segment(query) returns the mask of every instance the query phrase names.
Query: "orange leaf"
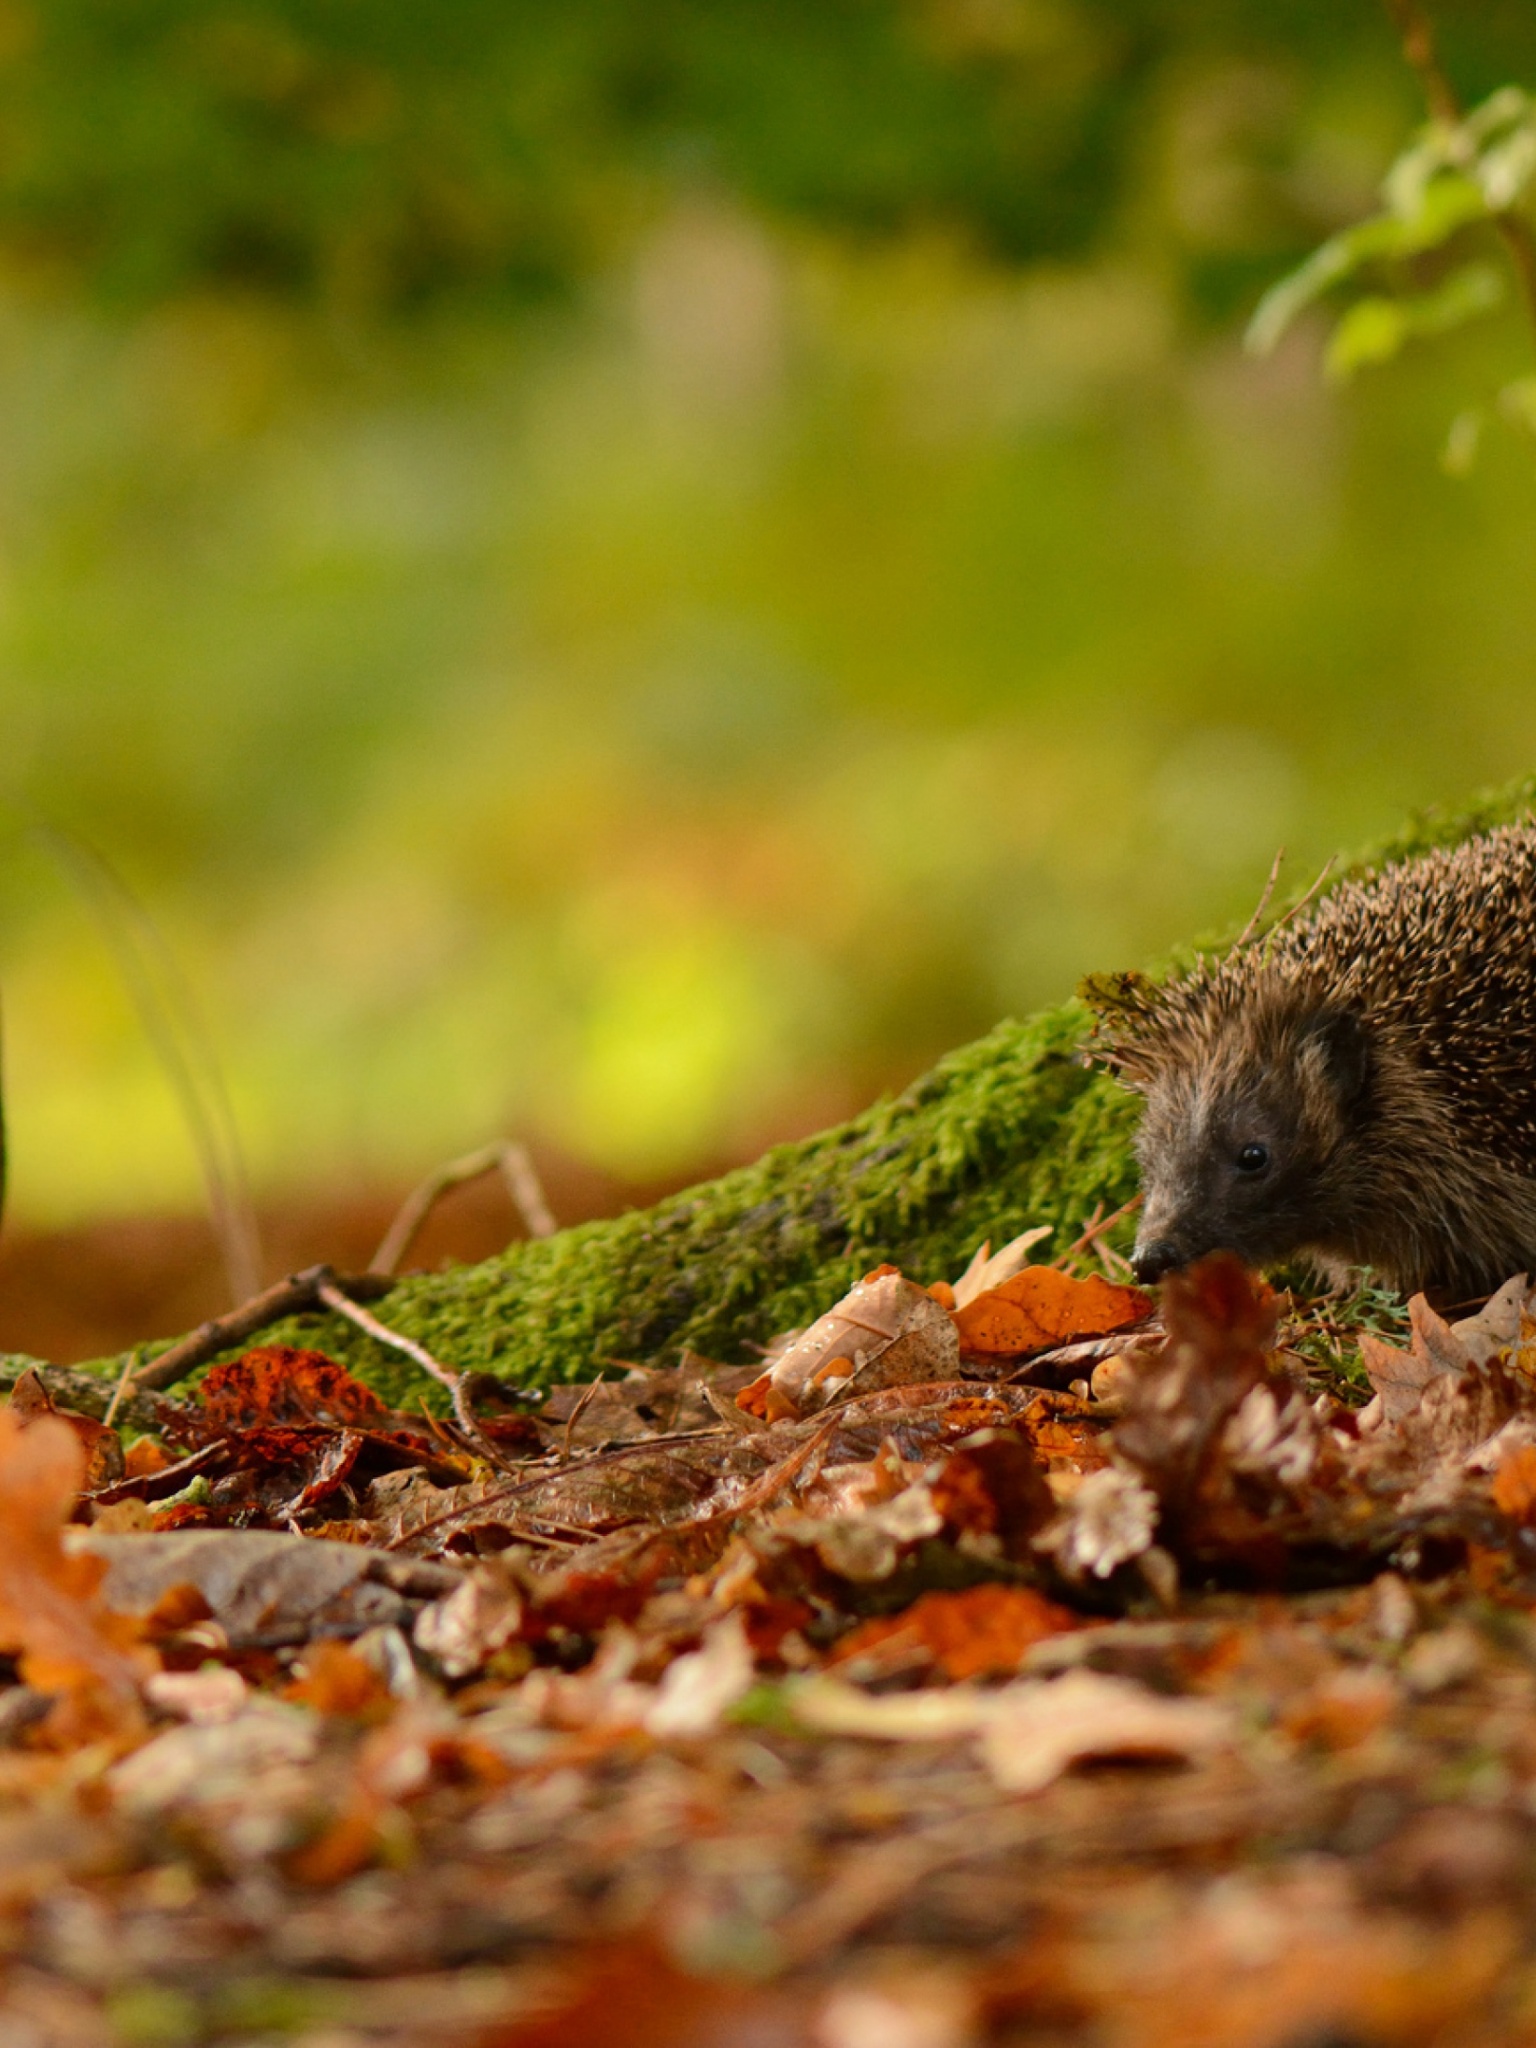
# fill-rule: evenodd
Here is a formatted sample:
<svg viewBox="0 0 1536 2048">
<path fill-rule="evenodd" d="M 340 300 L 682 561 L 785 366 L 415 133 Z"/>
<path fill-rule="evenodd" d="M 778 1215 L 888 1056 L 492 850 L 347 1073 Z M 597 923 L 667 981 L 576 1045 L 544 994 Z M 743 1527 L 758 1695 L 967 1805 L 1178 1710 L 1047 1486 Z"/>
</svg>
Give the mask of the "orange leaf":
<svg viewBox="0 0 1536 2048">
<path fill-rule="evenodd" d="M 155 1668 L 149 1654 L 134 1649 L 141 1631 L 136 1620 L 110 1612 L 97 1591 L 107 1566 L 99 1556 L 67 1554 L 61 1539 L 84 1475 L 86 1454 L 67 1422 L 47 1415 L 26 1426 L 8 1410 L 0 1411 L 0 1649 L 19 1655 L 22 1679 L 41 1690 L 66 1695 L 65 1711 L 57 1716 L 54 1733 L 80 1739 L 106 1730 L 127 1734 L 140 1726 L 137 1680 L 142 1670 Z"/>
<path fill-rule="evenodd" d="M 305 1649 L 297 1678 L 283 1692 L 287 1700 L 308 1706 L 323 1714 L 352 1718 L 367 1716 L 393 1705 L 387 1688 L 375 1670 L 350 1648 L 334 1639 L 323 1639 Z"/>
<path fill-rule="evenodd" d="M 1069 1342 L 1115 1334 L 1145 1320 L 1152 1313 L 1153 1300 L 1139 1289 L 1117 1286 L 1095 1276 L 1079 1281 L 1049 1266 L 1034 1266 L 979 1296 L 954 1314 L 963 1352 L 974 1355 L 1020 1357 Z"/>
<path fill-rule="evenodd" d="M 254 1348 L 233 1361 L 212 1367 L 201 1385 L 200 1435 L 213 1436 L 250 1428 L 318 1424 L 341 1428 L 369 1429 L 390 1423 L 392 1415 L 378 1395 L 321 1352 L 278 1345 Z"/>
<path fill-rule="evenodd" d="M 838 1664 L 865 1657 L 902 1659 L 903 1654 L 920 1653 L 953 1681 L 1015 1671 L 1026 1651 L 1036 1643 L 1080 1624 L 1078 1616 L 1027 1588 L 985 1584 L 960 1591 L 926 1593 L 901 1615 L 866 1622 L 840 1643 L 832 1661 Z"/>
<path fill-rule="evenodd" d="M 1514 1522 L 1528 1523 L 1536 1510 L 1536 1445 L 1526 1444 L 1512 1449 L 1502 1459 L 1493 1483 L 1492 1493 L 1495 1505 Z"/>
</svg>

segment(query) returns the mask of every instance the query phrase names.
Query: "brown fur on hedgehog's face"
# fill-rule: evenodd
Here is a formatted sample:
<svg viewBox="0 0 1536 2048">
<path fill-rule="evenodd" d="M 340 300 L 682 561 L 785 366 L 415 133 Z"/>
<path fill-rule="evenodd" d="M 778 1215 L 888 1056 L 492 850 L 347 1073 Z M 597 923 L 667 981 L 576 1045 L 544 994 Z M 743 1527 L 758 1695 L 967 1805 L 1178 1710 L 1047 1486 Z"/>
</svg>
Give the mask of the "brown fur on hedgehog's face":
<svg viewBox="0 0 1536 2048">
<path fill-rule="evenodd" d="M 1205 1017 L 1162 1047 L 1147 1043 L 1123 1062 L 1129 1077 L 1145 1094 L 1147 1107 L 1137 1142 L 1145 1199 L 1134 1256 L 1137 1278 L 1146 1284 L 1215 1250 L 1231 1250 L 1251 1265 L 1265 1265 L 1348 1236 L 1351 1222 L 1347 1135 L 1358 1130 L 1371 1075 L 1365 1027 L 1348 1011 L 1306 1006 L 1263 1016 Z"/>
</svg>

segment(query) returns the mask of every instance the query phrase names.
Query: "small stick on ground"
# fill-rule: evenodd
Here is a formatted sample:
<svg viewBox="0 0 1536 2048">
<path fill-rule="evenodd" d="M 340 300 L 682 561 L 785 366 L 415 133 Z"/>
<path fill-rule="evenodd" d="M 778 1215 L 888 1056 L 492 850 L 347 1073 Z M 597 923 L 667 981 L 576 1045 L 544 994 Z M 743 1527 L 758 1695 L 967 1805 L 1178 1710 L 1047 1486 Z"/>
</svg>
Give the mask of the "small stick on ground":
<svg viewBox="0 0 1536 2048">
<path fill-rule="evenodd" d="M 464 1393 L 461 1374 L 443 1364 L 415 1340 L 391 1329 L 343 1293 L 332 1277 L 317 1281 L 314 1290 L 317 1300 L 381 1344 L 400 1351 L 441 1384 L 450 1394 L 454 1418 L 476 1452 L 500 1470 L 510 1470 L 507 1462 L 483 1434 Z"/>
<path fill-rule="evenodd" d="M 603 1382 L 604 1375 L 601 1369 L 597 1376 L 587 1387 L 578 1399 L 566 1423 L 561 1458 L 561 1465 L 569 1464 L 572 1448 L 572 1433 L 594 1398 L 599 1387 Z"/>
<path fill-rule="evenodd" d="M 220 1353 L 273 1323 L 317 1306 L 319 1285 L 334 1283 L 337 1277 L 328 1265 L 321 1264 L 303 1270 L 256 1294 L 240 1306 L 202 1324 L 132 1375 L 133 1390 L 163 1391 Z"/>
<path fill-rule="evenodd" d="M 499 1170 L 513 1202 L 530 1236 L 538 1239 L 555 1234 L 557 1226 L 527 1146 L 513 1141 L 498 1141 L 440 1166 L 410 1193 L 397 1212 L 369 1265 L 370 1273 L 393 1276 L 439 1201 L 452 1189 Z"/>
<path fill-rule="evenodd" d="M 126 1354 L 124 1364 L 110 1401 L 103 1415 L 103 1424 L 107 1427 L 113 1426 L 118 1409 L 131 1387 L 142 1360 L 142 1347 L 134 1347 Z"/>
<path fill-rule="evenodd" d="M 1052 1264 L 1058 1269 L 1063 1269 L 1074 1256 L 1092 1249 L 1103 1261 L 1107 1248 L 1100 1241 L 1109 1230 L 1140 1207 L 1145 1197 L 1139 1192 L 1107 1216 L 1102 1214 L 1102 1204 L 1098 1205 L 1092 1215 L 1085 1221 L 1080 1235 Z M 1120 1255 L 1111 1252 L 1110 1257 L 1118 1259 Z"/>
</svg>

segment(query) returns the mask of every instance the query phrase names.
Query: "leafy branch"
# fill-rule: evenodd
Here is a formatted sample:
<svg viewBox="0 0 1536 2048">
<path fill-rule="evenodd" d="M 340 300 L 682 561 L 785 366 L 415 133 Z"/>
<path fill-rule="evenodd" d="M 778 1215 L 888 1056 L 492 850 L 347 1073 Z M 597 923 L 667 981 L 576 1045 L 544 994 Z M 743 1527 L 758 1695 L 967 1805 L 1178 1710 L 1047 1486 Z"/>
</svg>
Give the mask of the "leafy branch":
<svg viewBox="0 0 1536 2048">
<path fill-rule="evenodd" d="M 1386 0 L 1407 60 L 1421 81 L 1431 116 L 1392 164 L 1382 181 L 1382 209 L 1332 236 L 1265 294 L 1248 325 L 1247 346 L 1257 354 L 1271 351 L 1303 311 L 1344 285 L 1358 288 L 1333 329 L 1325 356 L 1327 372 L 1338 379 L 1394 357 L 1412 340 L 1444 334 L 1486 314 L 1505 302 L 1506 271 L 1475 250 L 1476 235 L 1490 228 L 1499 236 L 1536 329 L 1536 239 L 1526 209 L 1536 178 L 1536 97 L 1519 85 L 1503 85 L 1470 110 L 1465 109 L 1441 62 L 1430 18 L 1421 0 Z M 1536 434 L 1536 373 L 1506 384 L 1498 394 L 1498 409 L 1513 423 Z M 1479 407 L 1454 420 L 1446 450 L 1447 467 L 1464 471 L 1475 455 L 1485 414 Z"/>
</svg>

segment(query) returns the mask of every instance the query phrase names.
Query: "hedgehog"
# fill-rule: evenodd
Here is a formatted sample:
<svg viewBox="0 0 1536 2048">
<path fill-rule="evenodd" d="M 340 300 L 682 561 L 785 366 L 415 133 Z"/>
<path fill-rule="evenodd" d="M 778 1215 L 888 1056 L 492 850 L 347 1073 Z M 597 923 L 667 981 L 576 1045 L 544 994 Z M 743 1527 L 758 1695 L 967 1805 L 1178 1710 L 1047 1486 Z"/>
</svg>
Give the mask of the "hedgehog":
<svg viewBox="0 0 1536 2048">
<path fill-rule="evenodd" d="M 1135 975 L 1100 978 L 1083 991 L 1100 1016 L 1098 1048 L 1109 1067 L 1146 1100 L 1136 1145 L 1145 1199 L 1132 1264 L 1144 1284 L 1220 1248 L 1262 1268 L 1300 1260 L 1337 1286 L 1366 1266 L 1389 1286 L 1460 1302 L 1485 1296 L 1516 1271 L 1536 1272 L 1536 823 L 1507 826 L 1343 883 L 1314 908 L 1160 986 Z"/>
</svg>

